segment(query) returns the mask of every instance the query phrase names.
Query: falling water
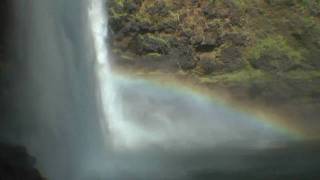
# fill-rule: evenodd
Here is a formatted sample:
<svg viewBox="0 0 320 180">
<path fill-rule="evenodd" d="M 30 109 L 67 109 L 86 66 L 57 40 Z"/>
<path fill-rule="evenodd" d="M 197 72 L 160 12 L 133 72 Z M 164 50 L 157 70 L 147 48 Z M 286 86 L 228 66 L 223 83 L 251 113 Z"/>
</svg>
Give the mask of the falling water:
<svg viewBox="0 0 320 180">
<path fill-rule="evenodd" d="M 117 117 L 120 113 L 116 112 L 120 110 L 117 106 L 115 89 L 112 76 L 111 69 L 108 59 L 108 50 L 106 45 L 107 35 L 108 34 L 107 21 L 105 15 L 105 11 L 104 6 L 105 0 L 91 0 L 91 6 L 89 9 L 89 15 L 92 33 L 93 35 L 95 49 L 96 59 L 96 67 L 97 75 L 100 86 L 100 91 L 102 99 L 102 106 L 105 114 L 101 120 L 101 126 L 103 127 L 103 131 L 106 133 L 109 131 L 108 127 L 113 127 L 113 119 L 120 119 Z M 110 123 L 106 123 L 105 116 L 109 119 Z M 105 80 L 108 85 L 103 86 L 103 80 Z M 103 100 L 107 98 L 107 101 Z"/>
<path fill-rule="evenodd" d="M 108 32 L 106 12 L 105 6 L 106 0 L 91 0 L 91 6 L 89 9 L 89 15 L 94 41 L 95 50 L 96 56 L 96 68 L 97 74 L 100 90 L 104 115 L 101 121 L 101 125 L 106 136 L 106 139 L 111 140 L 114 142 L 123 142 L 123 140 L 117 139 L 122 137 L 121 130 L 125 125 L 122 120 L 121 104 L 119 99 L 114 81 L 113 75 L 111 71 L 111 65 L 109 59 L 108 53 L 108 49 L 106 43 Z M 114 138 L 107 138 L 108 134 Z M 113 143 L 114 147 L 117 144 Z"/>
<path fill-rule="evenodd" d="M 104 112 L 104 115 L 101 121 L 101 126 L 105 133 L 106 141 L 111 141 L 113 147 L 119 150 L 122 148 L 130 147 L 134 146 L 136 140 L 140 137 L 144 135 L 136 126 L 129 121 L 124 119 L 124 113 L 122 107 L 122 102 L 116 82 L 116 78 L 112 71 L 108 49 L 106 42 L 108 38 L 108 24 L 105 6 L 106 0 L 91 0 L 91 6 L 89 9 L 89 15 L 94 41 L 96 56 L 96 68 L 101 99 Z"/>
</svg>

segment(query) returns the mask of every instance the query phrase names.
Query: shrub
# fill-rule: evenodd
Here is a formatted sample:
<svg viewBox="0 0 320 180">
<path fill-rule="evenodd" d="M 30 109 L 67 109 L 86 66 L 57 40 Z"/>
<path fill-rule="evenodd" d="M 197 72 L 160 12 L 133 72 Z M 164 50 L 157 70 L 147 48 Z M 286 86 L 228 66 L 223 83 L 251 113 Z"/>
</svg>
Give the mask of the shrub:
<svg viewBox="0 0 320 180">
<path fill-rule="evenodd" d="M 286 40 L 281 36 L 275 35 L 277 36 L 271 36 L 264 39 L 260 40 L 249 50 L 248 55 L 248 59 L 254 68 L 270 71 L 288 71 L 298 66 L 303 58 L 299 51 L 289 46 Z"/>
</svg>

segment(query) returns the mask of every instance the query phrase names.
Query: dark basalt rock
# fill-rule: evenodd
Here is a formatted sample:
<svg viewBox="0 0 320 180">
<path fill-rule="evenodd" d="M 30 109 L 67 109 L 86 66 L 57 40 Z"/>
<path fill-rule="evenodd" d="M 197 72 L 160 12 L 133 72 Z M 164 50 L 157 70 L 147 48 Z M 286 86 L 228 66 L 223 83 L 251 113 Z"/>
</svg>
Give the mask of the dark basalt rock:
<svg viewBox="0 0 320 180">
<path fill-rule="evenodd" d="M 270 72 L 285 72 L 291 70 L 293 70 L 299 68 L 299 65 L 294 63 L 289 57 L 284 54 L 277 54 L 279 55 L 268 53 L 270 54 L 264 54 L 259 58 L 255 61 L 252 62 L 253 66 L 256 68 L 264 70 Z"/>
<path fill-rule="evenodd" d="M 128 22 L 125 22 L 121 28 L 116 32 L 115 33 L 115 38 L 120 39 L 118 38 L 123 38 L 129 35 L 129 34 L 134 35 L 139 34 L 152 33 L 156 31 L 156 28 L 152 26 L 153 25 L 149 22 L 145 21 L 134 20 L 132 20 Z"/>
<path fill-rule="evenodd" d="M 236 4 L 234 0 L 225 0 L 224 3 L 228 8 L 229 12 L 229 14 L 230 20 L 232 25 L 240 25 L 241 19 L 241 13 L 238 6 Z"/>
<path fill-rule="evenodd" d="M 194 60 L 194 54 L 192 49 L 190 46 L 186 46 L 182 45 L 178 47 L 171 50 L 170 53 L 171 57 L 174 59 L 175 59 L 177 67 L 180 69 L 185 70 L 190 70 L 194 68 L 195 68 L 196 64 Z"/>
<path fill-rule="evenodd" d="M 198 61 L 197 65 L 199 68 L 201 72 L 199 72 L 203 75 L 207 75 L 210 74 L 216 70 L 220 69 L 219 68 L 219 65 L 214 61 L 210 59 L 204 58 Z"/>
<path fill-rule="evenodd" d="M 169 12 L 168 8 L 165 3 L 165 2 L 160 0 L 156 0 L 153 6 L 148 8 L 147 10 L 147 14 L 148 13 L 151 15 L 165 16 L 169 14 Z"/>
<path fill-rule="evenodd" d="M 232 43 L 234 45 L 238 46 L 242 46 L 246 45 L 247 39 L 248 38 L 244 35 L 239 33 L 229 33 L 223 36 L 224 41 L 228 41 Z"/>
<path fill-rule="evenodd" d="M 245 66 L 245 62 L 242 58 L 242 54 L 240 49 L 236 47 L 232 46 L 230 47 L 228 47 L 222 50 L 220 60 L 222 61 L 223 65 L 223 69 L 225 69 L 227 71 L 232 71 L 240 69 Z"/>
<path fill-rule="evenodd" d="M 142 2 L 141 0 L 125 0 L 123 4 L 124 4 L 124 11 L 128 13 L 132 13 L 137 11 L 140 7 Z"/>
<path fill-rule="evenodd" d="M 0 143 L 0 179 L 5 180 L 44 180 L 44 179 L 40 174 L 34 167 L 35 163 L 35 159 L 33 157 L 29 156 L 25 148 L 23 147 Z"/>
<path fill-rule="evenodd" d="M 195 5 L 199 4 L 199 0 L 191 0 L 191 2 L 194 6 Z"/>
<path fill-rule="evenodd" d="M 148 34 L 144 35 L 138 35 L 131 43 L 133 49 L 135 49 L 138 54 L 143 55 L 141 54 L 154 53 L 167 54 L 169 50 L 169 45 L 165 40 L 160 37 L 158 37 L 151 35 Z"/>
<path fill-rule="evenodd" d="M 311 16 L 312 15 L 313 16 L 320 17 L 320 6 L 319 5 L 317 6 L 310 6 L 309 10 L 310 9 Z"/>
<path fill-rule="evenodd" d="M 219 59 L 215 53 L 211 52 L 207 53 L 207 52 L 203 53 L 200 53 L 197 63 L 196 72 L 200 75 L 209 75 L 214 72 L 221 72 L 224 70 L 225 66 Z"/>
<path fill-rule="evenodd" d="M 278 6 L 292 6 L 294 5 L 294 1 L 292 0 L 265 0 L 269 5 Z"/>
<path fill-rule="evenodd" d="M 302 17 L 298 17 L 294 16 L 296 17 L 292 17 L 292 19 L 288 25 L 289 30 L 290 28 L 291 34 L 303 47 L 309 51 L 305 56 L 305 57 L 308 61 L 306 62 L 311 66 L 316 68 L 320 68 L 320 63 L 319 59 L 320 55 L 320 28 L 319 24 L 315 23 L 306 23 L 305 19 Z"/>
<path fill-rule="evenodd" d="M 129 20 L 127 16 L 118 16 L 111 14 L 109 16 L 108 22 L 109 20 L 109 26 L 112 31 L 116 33 L 117 33 L 122 29 L 124 28 L 122 27 L 125 27 Z"/>
<path fill-rule="evenodd" d="M 216 8 L 215 6 L 211 5 L 208 6 L 203 8 L 202 10 L 204 15 L 209 19 L 222 18 L 226 18 L 230 16 L 230 10 L 226 8 Z"/>
<path fill-rule="evenodd" d="M 202 9 L 202 10 L 204 14 L 208 19 L 212 19 L 217 17 L 218 15 L 215 9 L 211 6 L 207 6 Z"/>
<path fill-rule="evenodd" d="M 232 11 L 231 9 L 230 16 L 230 22 L 231 24 L 236 26 L 240 26 L 241 22 L 241 15 L 239 10 L 233 9 Z"/>
<path fill-rule="evenodd" d="M 169 36 L 167 40 L 171 48 L 175 48 L 179 47 L 181 43 L 179 39 L 178 38 L 174 36 L 170 36 L 170 38 Z"/>
<path fill-rule="evenodd" d="M 174 19 L 170 19 L 166 21 L 164 21 L 158 24 L 155 28 L 156 31 L 162 31 L 167 33 L 171 33 L 175 32 L 178 27 L 179 23 L 175 20 Z"/>
<path fill-rule="evenodd" d="M 198 41 L 200 43 L 195 44 L 195 47 L 196 51 L 201 52 L 209 52 L 213 50 L 217 47 L 218 47 L 223 43 L 221 38 L 215 33 L 209 33 L 211 34 L 207 34 L 203 37 L 202 38 L 200 42 Z"/>
<path fill-rule="evenodd" d="M 180 34 L 182 37 L 186 38 L 190 38 L 194 36 L 195 36 L 195 35 L 194 31 L 188 28 L 185 29 L 184 28 Z"/>
<path fill-rule="evenodd" d="M 209 52 L 213 50 L 214 50 L 214 49 L 216 46 L 216 42 L 215 40 L 211 40 L 211 41 L 204 42 L 196 46 L 196 51 L 201 52 Z"/>
</svg>

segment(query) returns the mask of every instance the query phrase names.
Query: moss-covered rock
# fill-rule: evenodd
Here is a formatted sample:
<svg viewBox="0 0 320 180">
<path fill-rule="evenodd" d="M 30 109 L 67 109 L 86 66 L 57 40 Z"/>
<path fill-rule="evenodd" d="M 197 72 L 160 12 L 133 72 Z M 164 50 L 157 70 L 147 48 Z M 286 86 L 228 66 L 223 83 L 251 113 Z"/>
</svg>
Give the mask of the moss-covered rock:
<svg viewBox="0 0 320 180">
<path fill-rule="evenodd" d="M 283 6 L 293 6 L 295 4 L 294 0 L 266 0 L 266 2 L 270 5 L 276 6 L 274 5 Z"/>
<path fill-rule="evenodd" d="M 257 99 L 263 103 L 280 102 L 292 102 L 293 99 L 299 102 L 315 103 L 314 99 L 319 100 L 319 78 L 317 74 L 320 68 L 320 19 L 319 15 L 320 5 L 320 0 L 189 0 L 110 0 L 117 1 L 115 7 L 109 7 L 110 26 L 114 33 L 111 40 L 112 46 L 120 52 L 115 54 L 116 62 L 129 68 L 138 70 L 177 73 L 183 72 L 201 84 L 211 88 L 222 87 L 229 90 L 233 96 Z M 134 3 L 125 5 L 129 2 Z"/>
<path fill-rule="evenodd" d="M 173 49 L 172 49 L 170 53 L 173 59 L 174 59 L 179 70 L 185 70 L 185 71 L 193 69 L 196 67 L 195 56 L 194 52 L 193 51 L 191 46 L 189 46 L 179 45 L 179 46 Z"/>
<path fill-rule="evenodd" d="M 234 46 L 230 46 L 222 50 L 220 57 L 220 61 L 221 60 L 223 64 L 222 68 L 226 71 L 233 71 L 238 70 L 245 67 L 246 65 L 246 61 L 243 59 L 242 54 L 242 49 L 239 48 Z"/>
<path fill-rule="evenodd" d="M 213 50 L 221 45 L 222 45 L 222 40 L 218 33 L 216 32 L 206 32 L 201 36 L 197 36 L 197 35 L 192 37 L 191 40 L 195 39 L 194 40 L 194 44 L 193 42 L 196 51 L 201 52 L 208 52 L 213 51 Z M 196 37 L 198 38 L 193 38 Z"/>
<path fill-rule="evenodd" d="M 201 75 L 208 75 L 214 72 L 217 72 L 222 69 L 222 63 L 218 61 L 214 53 L 204 53 L 199 56 L 199 61 L 197 63 L 197 67 L 196 72 Z"/>
<path fill-rule="evenodd" d="M 297 50 L 291 47 L 282 36 L 271 36 L 264 39 L 260 40 L 249 50 L 249 54 L 248 58 L 253 66 L 253 67 L 267 71 L 271 72 L 275 71 L 280 72 L 292 70 L 299 67 L 302 62 L 302 54 Z"/>
<path fill-rule="evenodd" d="M 132 43 L 132 46 L 136 46 L 133 48 L 135 48 L 137 53 L 140 54 L 154 53 L 167 54 L 169 50 L 169 44 L 166 39 L 163 38 L 158 35 L 147 34 L 145 35 L 138 35 L 134 40 Z"/>
<path fill-rule="evenodd" d="M 165 16 L 169 14 L 169 9 L 165 2 L 163 1 L 155 1 L 151 6 L 147 7 L 146 12 L 151 15 Z"/>
</svg>

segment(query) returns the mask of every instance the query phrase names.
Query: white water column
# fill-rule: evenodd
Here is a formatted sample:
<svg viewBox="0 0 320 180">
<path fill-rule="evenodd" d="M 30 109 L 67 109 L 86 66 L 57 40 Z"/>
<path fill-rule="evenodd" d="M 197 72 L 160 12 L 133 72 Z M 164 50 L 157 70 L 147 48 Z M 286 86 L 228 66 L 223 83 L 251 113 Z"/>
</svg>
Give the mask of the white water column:
<svg viewBox="0 0 320 180">
<path fill-rule="evenodd" d="M 110 63 L 110 59 L 108 51 L 107 39 L 108 33 L 108 25 L 106 5 L 106 0 L 91 0 L 91 5 L 89 9 L 89 16 L 91 24 L 92 34 L 94 39 L 94 43 L 96 56 L 96 69 L 101 98 L 104 114 L 104 118 L 102 118 L 101 125 L 105 134 L 107 141 L 111 141 L 113 148 L 122 148 L 129 147 L 137 137 L 134 136 L 138 135 L 137 130 L 129 121 L 124 119 L 124 113 L 122 109 L 122 104 L 120 96 L 117 92 L 117 88 L 115 78 L 112 72 L 112 68 Z"/>
</svg>

